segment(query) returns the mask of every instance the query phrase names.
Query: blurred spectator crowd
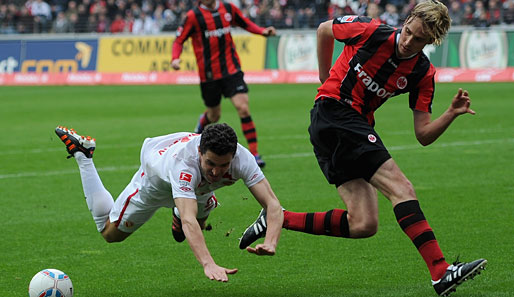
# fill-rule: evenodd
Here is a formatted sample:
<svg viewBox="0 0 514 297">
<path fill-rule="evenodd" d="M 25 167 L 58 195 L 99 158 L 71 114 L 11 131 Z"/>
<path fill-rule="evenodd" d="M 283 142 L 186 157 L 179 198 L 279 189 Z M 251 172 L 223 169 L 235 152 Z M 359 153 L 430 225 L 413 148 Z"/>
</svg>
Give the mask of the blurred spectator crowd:
<svg viewBox="0 0 514 297">
<path fill-rule="evenodd" d="M 0 34 L 49 33 L 118 33 L 151 34 L 175 31 L 182 22 L 187 11 L 198 4 L 198 0 L 0 0 Z M 394 26 L 401 26 L 411 10 L 421 0 L 249 0 L 224 0 L 233 3 L 241 9 L 243 14 L 262 27 L 274 26 L 278 29 L 296 29 L 315 28 L 322 22 L 339 15 L 364 15 L 381 20 L 381 22 Z M 442 0 L 448 6 L 453 26 L 461 25 L 481 27 L 504 24 L 514 24 L 514 0 Z"/>
</svg>

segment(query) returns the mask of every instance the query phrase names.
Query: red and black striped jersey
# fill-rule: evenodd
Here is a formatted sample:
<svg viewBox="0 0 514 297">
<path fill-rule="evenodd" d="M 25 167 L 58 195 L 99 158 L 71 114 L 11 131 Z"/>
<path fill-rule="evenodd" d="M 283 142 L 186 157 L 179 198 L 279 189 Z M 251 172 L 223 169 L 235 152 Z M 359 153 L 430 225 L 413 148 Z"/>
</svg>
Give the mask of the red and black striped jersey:
<svg viewBox="0 0 514 297">
<path fill-rule="evenodd" d="M 241 11 L 234 4 L 217 1 L 215 10 L 211 10 L 202 4 L 188 11 L 185 19 L 182 25 L 177 31 L 177 36 L 174 42 L 172 52 L 172 59 L 177 59 L 181 55 L 183 43 L 191 36 L 198 67 L 200 78 L 202 82 L 220 79 L 236 73 L 241 70 L 240 60 L 237 53 L 231 34 L 231 26 L 238 26 L 254 34 L 262 34 L 265 29 L 258 26 L 242 15 Z"/>
<path fill-rule="evenodd" d="M 349 16 L 342 16 L 333 20 L 332 28 L 335 39 L 345 43 L 343 51 L 331 68 L 329 77 L 318 89 L 316 100 L 328 97 L 343 101 L 349 104 L 356 110 L 367 118 L 370 125 L 374 125 L 374 111 L 391 97 L 409 92 L 409 108 L 425 112 L 430 112 L 434 94 L 435 86 L 434 78 L 435 74 L 435 68 L 423 52 L 406 59 L 397 58 L 396 50 L 401 30 L 380 23 L 367 17 Z"/>
</svg>

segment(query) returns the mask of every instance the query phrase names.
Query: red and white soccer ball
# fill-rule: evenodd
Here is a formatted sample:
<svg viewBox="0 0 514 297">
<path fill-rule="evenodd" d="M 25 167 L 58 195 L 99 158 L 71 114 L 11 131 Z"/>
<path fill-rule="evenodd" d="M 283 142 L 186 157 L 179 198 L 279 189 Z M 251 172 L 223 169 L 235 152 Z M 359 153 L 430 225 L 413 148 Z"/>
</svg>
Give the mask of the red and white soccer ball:
<svg viewBox="0 0 514 297">
<path fill-rule="evenodd" d="M 32 279 L 29 285 L 28 292 L 30 297 L 73 297 L 73 286 L 71 281 L 67 274 L 59 270 L 55 269 L 44 269 L 36 274 Z"/>
</svg>

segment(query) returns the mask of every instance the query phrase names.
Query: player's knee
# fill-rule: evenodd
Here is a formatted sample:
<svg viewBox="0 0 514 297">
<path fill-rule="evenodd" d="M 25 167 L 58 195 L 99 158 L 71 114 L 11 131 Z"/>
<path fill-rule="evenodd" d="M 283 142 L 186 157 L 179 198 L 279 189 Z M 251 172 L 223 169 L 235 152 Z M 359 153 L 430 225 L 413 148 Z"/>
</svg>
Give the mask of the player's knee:
<svg viewBox="0 0 514 297">
<path fill-rule="evenodd" d="M 115 224 L 107 224 L 106 228 L 101 232 L 102 237 L 104 238 L 107 243 L 111 243 L 120 242 L 124 241 L 131 233 L 122 232 L 116 228 Z"/>
<path fill-rule="evenodd" d="M 123 241 L 125 238 L 118 237 L 111 234 L 102 234 L 103 237 L 107 243 L 114 243 Z"/>
<path fill-rule="evenodd" d="M 241 105 L 236 107 L 238 114 L 241 118 L 244 118 L 250 116 L 250 113 L 248 105 Z"/>
</svg>

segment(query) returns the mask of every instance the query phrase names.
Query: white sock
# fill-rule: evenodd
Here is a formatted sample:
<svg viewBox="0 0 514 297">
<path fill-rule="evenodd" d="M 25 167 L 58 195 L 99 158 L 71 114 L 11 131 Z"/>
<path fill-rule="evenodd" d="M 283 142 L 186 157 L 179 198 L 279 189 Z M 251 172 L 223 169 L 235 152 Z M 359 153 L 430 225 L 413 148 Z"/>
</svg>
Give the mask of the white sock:
<svg viewBox="0 0 514 297">
<path fill-rule="evenodd" d="M 74 157 L 78 164 L 83 187 L 84 194 L 86 198 L 86 202 L 89 209 L 97 226 L 97 229 L 100 233 L 105 227 L 106 223 L 109 218 L 109 214 L 113 206 L 114 202 L 112 195 L 105 189 L 94 165 L 92 158 L 88 158 L 81 152 L 75 152 Z"/>
</svg>

